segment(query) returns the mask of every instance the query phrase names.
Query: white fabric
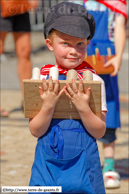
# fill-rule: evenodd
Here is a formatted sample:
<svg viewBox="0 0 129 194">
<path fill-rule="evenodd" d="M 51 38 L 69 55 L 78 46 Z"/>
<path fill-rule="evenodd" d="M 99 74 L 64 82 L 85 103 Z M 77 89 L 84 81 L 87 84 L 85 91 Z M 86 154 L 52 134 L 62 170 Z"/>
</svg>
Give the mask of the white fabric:
<svg viewBox="0 0 129 194">
<path fill-rule="evenodd" d="M 105 84 L 101 77 L 97 76 L 99 75 L 93 74 L 93 81 L 101 81 L 101 110 L 107 112 L 107 106 L 106 101 L 106 97 Z"/>
</svg>

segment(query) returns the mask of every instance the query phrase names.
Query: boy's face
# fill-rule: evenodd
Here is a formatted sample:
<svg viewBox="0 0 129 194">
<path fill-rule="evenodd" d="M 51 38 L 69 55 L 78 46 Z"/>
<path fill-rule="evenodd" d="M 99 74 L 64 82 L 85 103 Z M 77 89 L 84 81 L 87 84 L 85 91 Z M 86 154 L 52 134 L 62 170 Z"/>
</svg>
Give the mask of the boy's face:
<svg viewBox="0 0 129 194">
<path fill-rule="evenodd" d="M 87 39 L 74 37 L 63 33 L 58 31 L 57 31 L 52 40 L 48 39 L 47 38 L 46 43 L 49 49 L 54 52 L 55 57 L 56 61 L 56 65 L 57 65 L 60 67 L 70 69 L 76 68 L 78 66 L 82 63 L 85 57 L 86 49 L 89 42 Z"/>
</svg>

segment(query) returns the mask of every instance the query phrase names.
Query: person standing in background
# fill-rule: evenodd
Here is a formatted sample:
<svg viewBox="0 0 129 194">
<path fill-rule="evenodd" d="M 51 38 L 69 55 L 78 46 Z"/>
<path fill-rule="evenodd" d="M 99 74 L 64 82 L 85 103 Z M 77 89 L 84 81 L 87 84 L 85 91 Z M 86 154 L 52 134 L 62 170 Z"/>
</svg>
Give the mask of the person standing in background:
<svg viewBox="0 0 129 194">
<path fill-rule="evenodd" d="M 0 55 L 3 53 L 4 49 L 4 43 L 6 36 L 9 33 L 7 32 L 12 32 L 14 38 L 15 46 L 15 50 L 17 58 L 17 71 L 20 82 L 21 89 L 22 95 L 22 99 L 23 97 L 23 79 L 29 79 L 31 78 L 32 64 L 30 57 L 31 50 L 30 35 L 30 31 L 31 31 L 29 14 L 28 12 L 20 14 L 7 17 L 2 17 L 1 15 L 2 11 L 0 6 Z M 0 116 L 9 116 L 9 112 L 4 110 L 1 106 L 0 108 Z M 23 106 L 22 104 L 22 108 L 23 110 Z M 39 0 L 35 0 L 37 1 Z"/>
<path fill-rule="evenodd" d="M 126 7 L 126 0 L 108 1 L 84 0 L 84 5 L 87 11 L 94 16 L 96 24 L 96 29 L 95 34 L 93 38 L 87 48 L 87 57 L 91 55 L 95 54 L 95 49 L 98 48 L 100 56 L 103 55 L 107 56 L 107 48 L 110 48 L 111 54 L 115 56 L 107 62 L 105 61 L 104 67 L 107 67 L 113 64 L 114 70 L 111 74 L 101 75 L 99 76 L 105 81 L 107 107 L 108 111 L 106 119 L 106 132 L 104 136 L 99 140 L 103 142 L 104 157 L 103 174 L 105 186 L 107 188 L 116 188 L 120 187 L 120 178 L 119 174 L 115 170 L 114 165 L 115 147 L 116 133 L 116 129 L 120 127 L 120 121 L 119 98 L 119 93 L 117 75 L 121 65 L 122 56 L 124 49 L 126 37 L 126 30 L 125 25 L 127 17 Z"/>
</svg>

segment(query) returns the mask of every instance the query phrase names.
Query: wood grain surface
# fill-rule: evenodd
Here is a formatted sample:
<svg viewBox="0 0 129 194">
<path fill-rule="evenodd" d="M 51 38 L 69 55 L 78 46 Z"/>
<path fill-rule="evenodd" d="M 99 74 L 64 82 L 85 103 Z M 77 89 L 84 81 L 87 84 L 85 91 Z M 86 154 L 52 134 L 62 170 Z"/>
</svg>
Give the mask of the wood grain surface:
<svg viewBox="0 0 129 194">
<path fill-rule="evenodd" d="M 39 94 L 39 86 L 42 86 L 42 81 L 40 80 L 23 80 L 24 92 L 24 112 L 25 118 L 33 118 L 40 110 L 42 106 L 42 101 Z M 69 98 L 64 94 L 60 97 L 60 98 L 56 106 L 53 116 L 53 118 L 74 119 L 80 119 L 80 117 L 76 108 Z M 99 81 L 83 81 L 84 85 L 84 91 L 86 91 L 88 87 L 91 87 L 91 91 L 90 106 L 93 112 L 99 117 L 101 117 L 101 82 Z M 61 90 L 68 81 L 64 80 L 60 80 L 60 88 Z M 76 81 L 77 85 L 80 82 Z M 68 83 L 70 83 L 71 86 L 71 82 Z"/>
</svg>

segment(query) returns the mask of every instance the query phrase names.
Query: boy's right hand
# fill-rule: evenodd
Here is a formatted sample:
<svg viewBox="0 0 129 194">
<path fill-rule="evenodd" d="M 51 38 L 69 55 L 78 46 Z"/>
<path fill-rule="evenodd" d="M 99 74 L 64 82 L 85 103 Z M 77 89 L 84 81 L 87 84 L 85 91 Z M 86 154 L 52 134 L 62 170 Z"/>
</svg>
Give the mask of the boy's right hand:
<svg viewBox="0 0 129 194">
<path fill-rule="evenodd" d="M 52 76 L 49 77 L 49 82 L 47 85 L 45 78 L 42 79 L 43 87 L 39 86 L 39 90 L 40 96 L 43 102 L 43 106 L 46 106 L 47 109 L 52 108 L 54 108 L 60 97 L 63 93 L 64 91 L 64 87 L 60 92 L 59 89 L 59 80 L 57 80 L 55 81 L 55 85 L 54 85 L 52 80 Z"/>
</svg>

